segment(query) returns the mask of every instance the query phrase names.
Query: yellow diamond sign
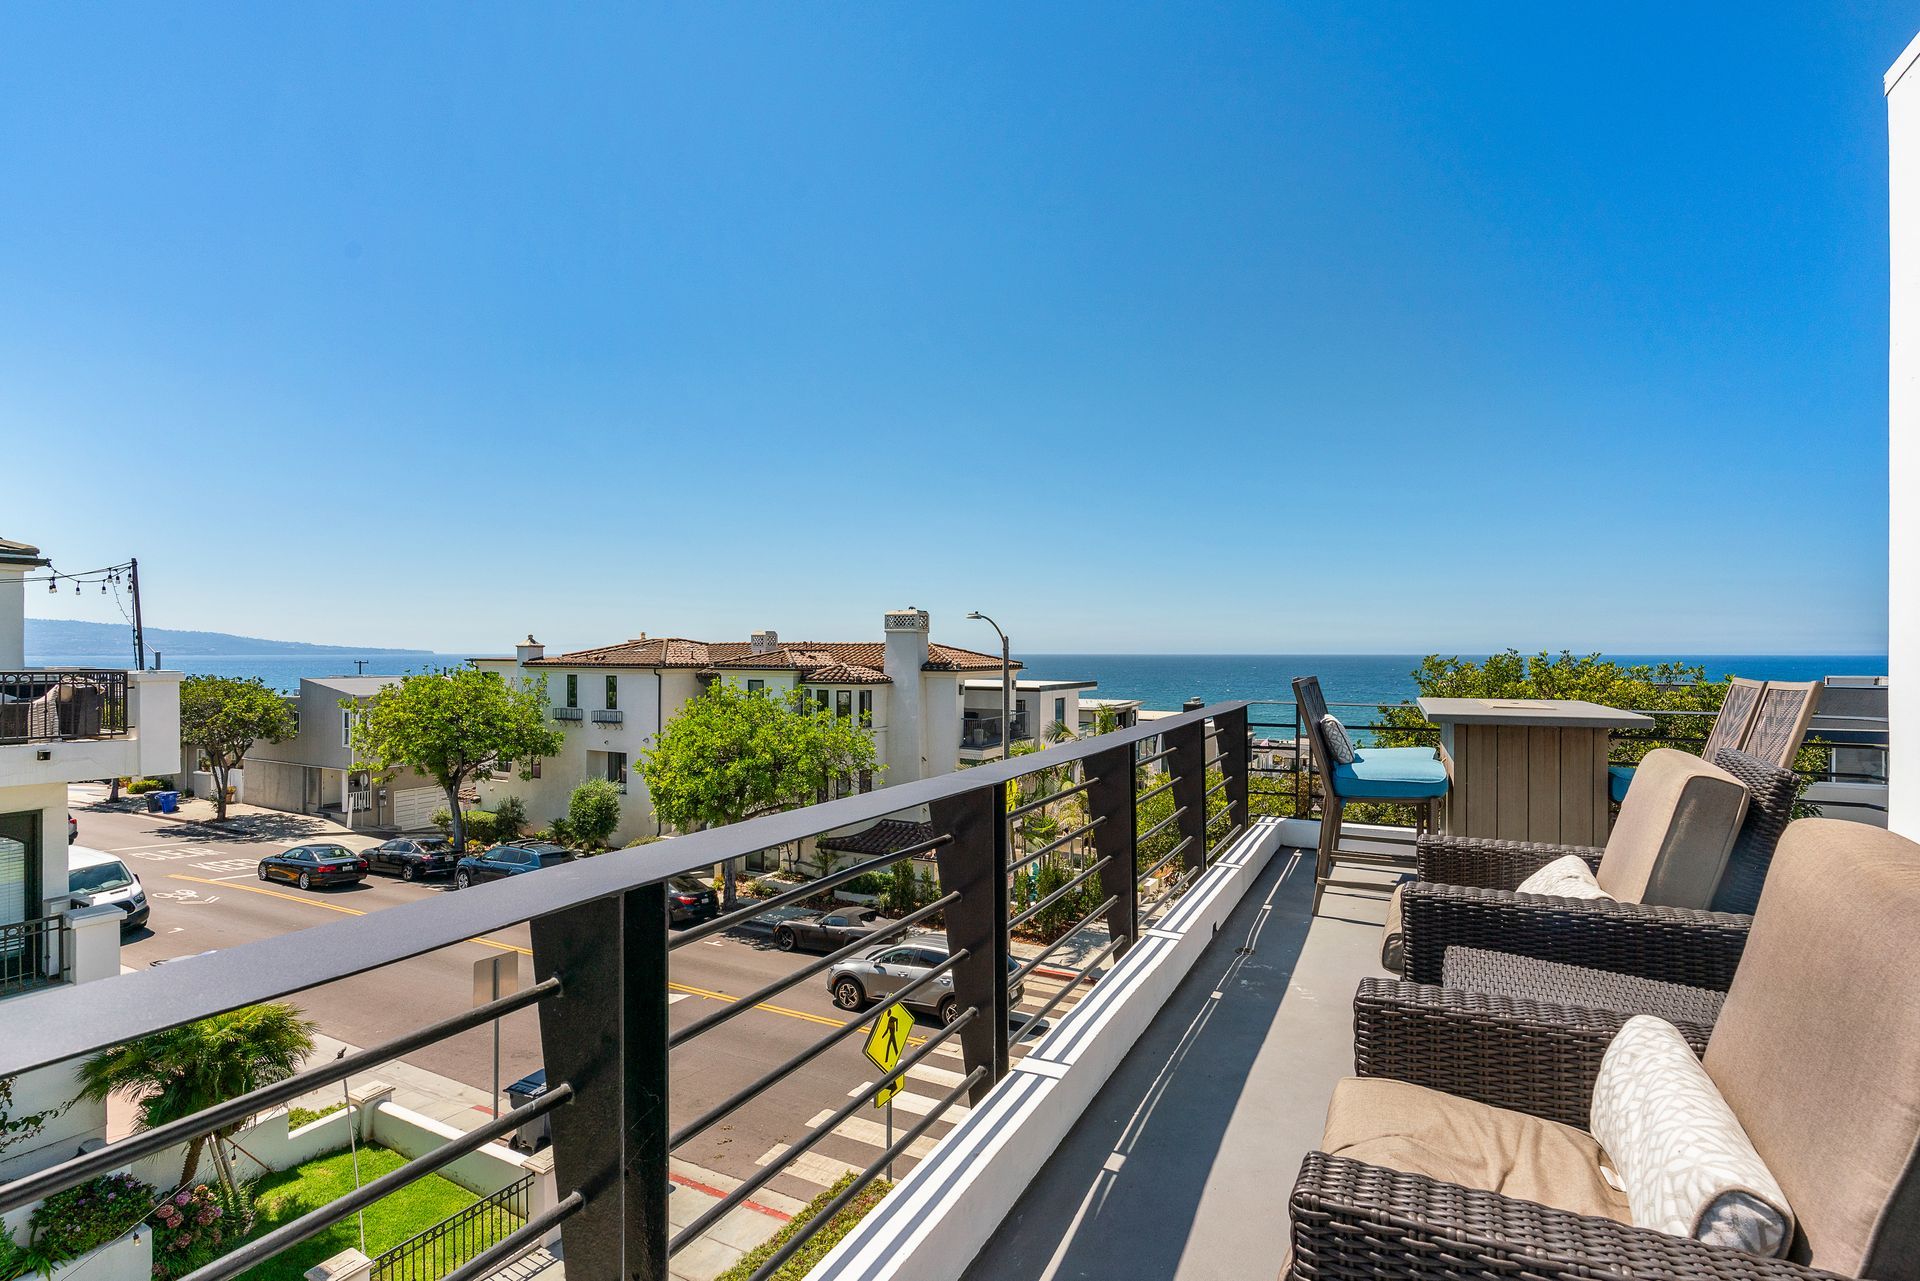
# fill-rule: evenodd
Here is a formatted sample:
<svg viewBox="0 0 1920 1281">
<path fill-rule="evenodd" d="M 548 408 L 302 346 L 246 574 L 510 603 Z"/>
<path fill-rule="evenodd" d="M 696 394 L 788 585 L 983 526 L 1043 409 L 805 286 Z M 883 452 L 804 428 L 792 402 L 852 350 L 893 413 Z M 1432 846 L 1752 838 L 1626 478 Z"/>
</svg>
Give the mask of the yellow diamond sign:
<svg viewBox="0 0 1920 1281">
<path fill-rule="evenodd" d="M 914 1023 L 913 1016 L 900 1004 L 896 1003 L 886 1008 L 870 1030 L 864 1048 L 865 1056 L 883 1072 L 892 1072 L 901 1059 Z M 874 1101 L 876 1107 L 885 1105 L 902 1087 L 902 1082 L 895 1080 L 877 1094 Z"/>
</svg>

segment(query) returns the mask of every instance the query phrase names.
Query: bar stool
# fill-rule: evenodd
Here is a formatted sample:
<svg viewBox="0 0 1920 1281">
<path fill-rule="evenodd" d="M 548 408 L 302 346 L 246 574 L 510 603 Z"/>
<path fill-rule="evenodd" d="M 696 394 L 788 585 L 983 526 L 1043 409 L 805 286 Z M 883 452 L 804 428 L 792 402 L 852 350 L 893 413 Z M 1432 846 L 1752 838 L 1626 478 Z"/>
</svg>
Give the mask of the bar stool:
<svg viewBox="0 0 1920 1281">
<path fill-rule="evenodd" d="M 1350 802 L 1381 802 L 1410 805 L 1417 808 L 1416 835 L 1433 830 L 1438 802 L 1447 795 L 1450 780 L 1435 750 L 1423 747 L 1389 748 L 1355 748 L 1342 724 L 1328 713 L 1317 677 L 1297 677 L 1293 682 L 1297 704 L 1324 789 L 1312 911 L 1317 915 L 1326 887 L 1380 891 L 1386 887 L 1374 882 L 1333 879 L 1334 864 L 1345 863 L 1410 873 L 1415 870 L 1414 853 L 1388 854 L 1341 849 L 1340 840 L 1345 805 Z"/>
<path fill-rule="evenodd" d="M 1819 682 L 1770 682 L 1734 677 L 1700 756 L 1713 763 L 1722 749 L 1737 749 L 1778 768 L 1790 768 L 1803 741 L 1818 702 Z M 1623 802 L 1635 774 L 1634 765 L 1609 766 L 1609 799 L 1616 805 Z"/>
</svg>

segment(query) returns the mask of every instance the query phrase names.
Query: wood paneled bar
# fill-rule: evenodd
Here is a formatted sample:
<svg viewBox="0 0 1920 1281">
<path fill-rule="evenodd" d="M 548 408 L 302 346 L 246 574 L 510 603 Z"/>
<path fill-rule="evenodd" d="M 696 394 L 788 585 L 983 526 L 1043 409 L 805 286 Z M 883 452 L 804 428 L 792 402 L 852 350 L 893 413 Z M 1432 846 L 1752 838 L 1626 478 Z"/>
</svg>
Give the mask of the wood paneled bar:
<svg viewBox="0 0 1920 1281">
<path fill-rule="evenodd" d="M 1441 830 L 1457 835 L 1597 846 L 1605 845 L 1609 827 L 1608 772 L 1610 734 L 1617 729 L 1653 727 L 1650 716 L 1578 700 L 1445 698 L 1423 697 L 1417 701 L 1423 715 L 1440 729 L 1439 752 L 1452 784 L 1441 808 Z"/>
</svg>

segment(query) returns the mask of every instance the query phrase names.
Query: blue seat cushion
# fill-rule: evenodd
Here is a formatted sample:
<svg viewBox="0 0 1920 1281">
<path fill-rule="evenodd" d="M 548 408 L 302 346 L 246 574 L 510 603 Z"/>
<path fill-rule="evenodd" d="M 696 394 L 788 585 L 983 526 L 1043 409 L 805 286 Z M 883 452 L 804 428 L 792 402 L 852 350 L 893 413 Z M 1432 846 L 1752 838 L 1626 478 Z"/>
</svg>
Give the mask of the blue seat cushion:
<svg viewBox="0 0 1920 1281">
<path fill-rule="evenodd" d="M 1330 778 L 1333 791 L 1343 799 L 1370 800 L 1429 799 L 1445 796 L 1449 788 L 1445 768 L 1432 749 L 1423 747 L 1381 748 L 1357 748 L 1352 764 L 1334 766 Z"/>
<path fill-rule="evenodd" d="M 1608 767 L 1609 785 L 1609 795 L 1612 802 L 1616 804 L 1623 802 L 1634 776 L 1636 767 L 1630 766 L 1613 765 Z"/>
</svg>

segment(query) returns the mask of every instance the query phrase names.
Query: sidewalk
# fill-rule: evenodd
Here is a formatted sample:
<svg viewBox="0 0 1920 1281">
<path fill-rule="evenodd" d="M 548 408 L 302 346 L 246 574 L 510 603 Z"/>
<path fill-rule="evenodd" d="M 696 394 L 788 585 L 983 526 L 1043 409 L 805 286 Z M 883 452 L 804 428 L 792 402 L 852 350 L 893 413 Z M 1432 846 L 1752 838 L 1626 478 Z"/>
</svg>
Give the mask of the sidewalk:
<svg viewBox="0 0 1920 1281">
<path fill-rule="evenodd" d="M 73 784 L 68 786 L 71 799 L 84 802 L 86 807 L 139 815 L 148 819 L 193 828 L 206 835 L 217 835 L 231 840 L 290 843 L 322 838 L 357 849 L 379 843 L 380 837 L 351 830 L 338 823 L 317 815 L 303 815 L 236 802 L 227 805 L 228 817 L 224 822 L 216 821 L 217 808 L 211 798 L 182 797 L 174 814 L 146 811 L 146 796 L 123 796 L 118 802 L 108 802 L 108 788 L 97 784 Z"/>
<path fill-rule="evenodd" d="M 1049 954 L 1046 963 L 1036 968 L 1033 973 L 1055 979 L 1070 980 L 1084 967 L 1089 959 L 1108 944 L 1110 937 L 1105 921 L 1097 921 L 1085 927 Z M 1045 951 L 1046 945 L 1015 937 L 1009 943 L 1010 954 L 1023 961 L 1029 960 Z M 1084 981 L 1090 982 L 1111 967 L 1114 958 L 1108 958 L 1100 963 Z"/>
</svg>

